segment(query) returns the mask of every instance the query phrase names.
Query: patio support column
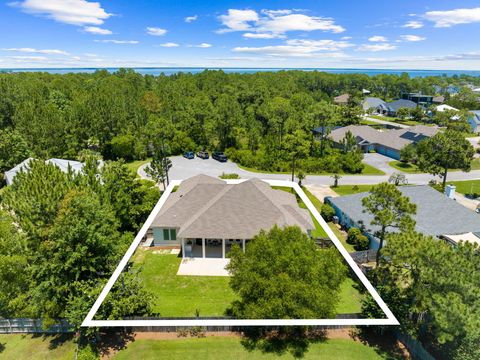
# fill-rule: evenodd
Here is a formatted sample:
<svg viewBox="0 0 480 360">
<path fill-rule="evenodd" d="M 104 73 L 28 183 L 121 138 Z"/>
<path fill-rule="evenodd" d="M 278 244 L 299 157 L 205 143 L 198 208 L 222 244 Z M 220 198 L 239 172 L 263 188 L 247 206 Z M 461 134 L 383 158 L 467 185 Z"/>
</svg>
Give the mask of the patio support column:
<svg viewBox="0 0 480 360">
<path fill-rule="evenodd" d="M 224 260 L 225 256 L 225 239 L 222 239 L 222 257 Z"/>
<path fill-rule="evenodd" d="M 246 240 L 244 239 L 242 239 L 242 249 L 244 253 L 245 251 L 245 246 Z"/>
<path fill-rule="evenodd" d="M 185 245 L 184 238 L 182 238 L 182 258 L 185 258 Z"/>
<path fill-rule="evenodd" d="M 202 238 L 202 258 L 205 258 L 206 256 L 205 242 L 205 238 Z"/>
</svg>

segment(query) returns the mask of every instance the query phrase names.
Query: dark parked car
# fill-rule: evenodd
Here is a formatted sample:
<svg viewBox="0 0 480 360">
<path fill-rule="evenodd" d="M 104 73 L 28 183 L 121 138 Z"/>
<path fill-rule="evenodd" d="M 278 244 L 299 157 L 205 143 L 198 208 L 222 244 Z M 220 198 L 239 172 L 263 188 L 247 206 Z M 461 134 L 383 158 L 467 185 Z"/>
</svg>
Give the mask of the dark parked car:
<svg viewBox="0 0 480 360">
<path fill-rule="evenodd" d="M 227 162 L 228 159 L 226 155 L 222 152 L 220 152 L 216 151 L 212 153 L 212 158 L 220 162 Z"/>
<path fill-rule="evenodd" d="M 200 151 L 195 155 L 198 157 L 204 159 L 209 159 L 209 153 L 206 151 Z"/>
<path fill-rule="evenodd" d="M 185 152 L 183 155 L 185 158 L 190 159 L 194 159 L 195 155 L 194 152 L 188 151 L 189 152 Z"/>
</svg>

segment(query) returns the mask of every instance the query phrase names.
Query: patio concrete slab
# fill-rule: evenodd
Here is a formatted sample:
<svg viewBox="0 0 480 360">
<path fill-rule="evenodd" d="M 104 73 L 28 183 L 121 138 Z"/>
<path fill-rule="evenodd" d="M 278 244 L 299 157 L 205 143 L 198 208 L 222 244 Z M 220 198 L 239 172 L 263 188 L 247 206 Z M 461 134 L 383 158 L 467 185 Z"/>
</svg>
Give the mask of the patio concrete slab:
<svg viewBox="0 0 480 360">
<path fill-rule="evenodd" d="M 228 272 L 225 268 L 228 263 L 229 263 L 230 259 L 214 258 L 201 258 L 189 257 L 182 260 L 178 270 L 177 275 L 198 276 L 229 276 Z"/>
</svg>

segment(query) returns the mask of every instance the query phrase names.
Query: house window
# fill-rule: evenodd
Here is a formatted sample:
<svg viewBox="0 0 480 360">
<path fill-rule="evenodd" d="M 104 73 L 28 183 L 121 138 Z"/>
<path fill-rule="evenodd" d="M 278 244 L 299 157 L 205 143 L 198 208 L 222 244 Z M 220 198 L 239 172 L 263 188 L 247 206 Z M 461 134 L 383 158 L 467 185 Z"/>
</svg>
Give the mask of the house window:
<svg viewBox="0 0 480 360">
<path fill-rule="evenodd" d="M 175 241 L 177 240 L 176 235 L 176 229 L 170 229 L 170 240 Z"/>
<path fill-rule="evenodd" d="M 170 230 L 168 229 L 163 229 L 163 239 L 166 240 L 170 240 Z"/>
</svg>

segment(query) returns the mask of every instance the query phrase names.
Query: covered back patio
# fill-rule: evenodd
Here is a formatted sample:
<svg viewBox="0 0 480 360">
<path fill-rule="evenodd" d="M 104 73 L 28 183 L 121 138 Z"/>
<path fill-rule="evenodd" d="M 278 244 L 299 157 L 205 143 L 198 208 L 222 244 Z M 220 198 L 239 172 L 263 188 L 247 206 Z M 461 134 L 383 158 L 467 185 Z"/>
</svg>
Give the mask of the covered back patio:
<svg viewBox="0 0 480 360">
<path fill-rule="evenodd" d="M 242 239 L 216 239 L 194 238 L 196 239 L 188 238 L 181 238 L 182 250 L 182 258 L 214 258 L 225 259 L 227 256 L 233 245 L 237 245 L 245 252 L 246 243 L 250 240 Z"/>
</svg>

